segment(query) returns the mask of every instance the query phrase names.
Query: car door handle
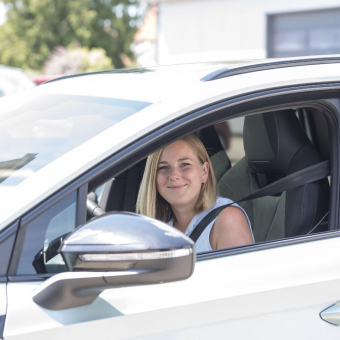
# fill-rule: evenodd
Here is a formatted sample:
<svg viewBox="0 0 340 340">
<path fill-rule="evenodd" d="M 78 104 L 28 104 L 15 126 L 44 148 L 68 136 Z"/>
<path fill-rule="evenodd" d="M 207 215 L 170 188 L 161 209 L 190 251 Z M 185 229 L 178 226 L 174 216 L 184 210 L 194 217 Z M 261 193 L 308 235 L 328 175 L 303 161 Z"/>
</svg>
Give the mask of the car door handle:
<svg viewBox="0 0 340 340">
<path fill-rule="evenodd" d="M 340 301 L 335 304 L 327 308 L 320 313 L 320 317 L 325 321 L 331 324 L 336 325 L 338 326 L 340 323 Z"/>
</svg>

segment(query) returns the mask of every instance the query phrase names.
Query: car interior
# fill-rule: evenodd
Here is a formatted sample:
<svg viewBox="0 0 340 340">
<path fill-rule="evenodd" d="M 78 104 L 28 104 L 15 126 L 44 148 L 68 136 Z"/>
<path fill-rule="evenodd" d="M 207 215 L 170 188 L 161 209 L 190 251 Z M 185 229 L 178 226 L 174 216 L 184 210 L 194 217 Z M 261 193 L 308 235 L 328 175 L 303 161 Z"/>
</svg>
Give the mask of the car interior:
<svg viewBox="0 0 340 340">
<path fill-rule="evenodd" d="M 330 149 L 331 145 L 329 128 L 326 116 L 314 108 L 292 108 L 279 111 L 267 112 L 246 116 L 244 120 L 243 133 L 244 156 L 233 163 L 229 158 L 229 145 L 233 143 L 233 135 L 229 128 L 223 129 L 217 124 L 202 128 L 194 133 L 201 139 L 207 150 L 211 160 L 217 180 L 219 195 L 231 199 L 236 202 L 252 193 L 272 183 L 293 173 L 319 163 L 330 158 Z M 325 178 L 315 182 L 305 184 L 281 193 L 239 203 L 245 210 L 251 222 L 256 243 L 328 231 L 328 215 L 330 195 L 330 178 Z M 143 175 L 146 158 L 107 182 L 88 195 L 87 205 L 88 219 L 110 211 L 125 211 L 134 212 L 140 183 Z"/>
</svg>

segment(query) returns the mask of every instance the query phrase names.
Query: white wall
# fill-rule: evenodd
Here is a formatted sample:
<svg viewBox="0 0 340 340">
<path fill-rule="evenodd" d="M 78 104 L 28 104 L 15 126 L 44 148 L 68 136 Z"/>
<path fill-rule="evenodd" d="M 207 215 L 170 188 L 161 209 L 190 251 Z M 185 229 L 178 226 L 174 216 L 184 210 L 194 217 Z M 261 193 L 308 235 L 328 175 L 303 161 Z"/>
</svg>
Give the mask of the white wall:
<svg viewBox="0 0 340 340">
<path fill-rule="evenodd" d="M 249 59 L 266 58 L 266 19 L 268 14 L 285 13 L 319 9 L 340 8 L 340 0 L 186 0 L 182 1 L 170 0 L 158 0 L 159 9 L 158 38 L 158 46 L 157 51 L 159 64 L 222 60 Z"/>
</svg>

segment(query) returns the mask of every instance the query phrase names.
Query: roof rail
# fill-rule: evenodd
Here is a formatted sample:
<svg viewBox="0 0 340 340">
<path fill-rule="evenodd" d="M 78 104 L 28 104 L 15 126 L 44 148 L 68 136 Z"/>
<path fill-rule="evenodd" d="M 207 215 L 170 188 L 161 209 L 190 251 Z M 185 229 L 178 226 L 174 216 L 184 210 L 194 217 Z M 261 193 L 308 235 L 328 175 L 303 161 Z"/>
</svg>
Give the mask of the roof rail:
<svg viewBox="0 0 340 340">
<path fill-rule="evenodd" d="M 145 68 L 130 68 L 132 69 L 126 68 L 120 68 L 122 69 L 117 69 L 107 70 L 92 72 L 82 73 L 58 77 L 42 83 L 38 85 L 40 86 L 49 83 L 65 79 L 74 78 L 90 75 L 103 74 L 122 73 L 142 73 L 151 72 L 151 69 Z"/>
<path fill-rule="evenodd" d="M 289 67 L 302 66 L 314 65 L 321 64 L 325 64 L 340 63 L 340 55 L 335 57 L 317 57 L 302 59 L 279 60 L 273 61 L 268 60 L 264 62 L 251 64 L 229 68 L 223 68 L 210 73 L 202 78 L 200 79 L 203 81 L 210 81 L 227 77 L 237 75 L 249 73 L 258 71 Z"/>
</svg>

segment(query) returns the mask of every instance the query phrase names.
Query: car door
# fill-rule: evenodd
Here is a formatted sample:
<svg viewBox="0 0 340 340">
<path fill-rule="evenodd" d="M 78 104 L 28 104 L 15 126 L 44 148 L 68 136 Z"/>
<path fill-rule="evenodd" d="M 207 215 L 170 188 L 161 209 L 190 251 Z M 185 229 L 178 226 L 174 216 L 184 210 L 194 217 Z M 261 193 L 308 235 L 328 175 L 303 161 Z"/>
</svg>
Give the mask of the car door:
<svg viewBox="0 0 340 340">
<path fill-rule="evenodd" d="M 63 310 L 52 311 L 38 306 L 32 298 L 36 290 L 46 278 L 59 271 L 65 270 L 63 262 L 57 258 L 50 262 L 47 253 L 49 246 L 58 246 L 53 241 L 62 239 L 65 234 L 71 231 L 84 221 L 84 187 L 74 188 L 70 186 L 22 219 L 11 263 L 7 288 L 8 305 L 4 333 L 4 339 L 20 339 L 73 338 L 90 339 L 97 337 L 104 339 L 142 339 L 146 338 L 169 339 L 187 339 L 226 338 L 285 339 L 289 337 L 316 339 L 324 338 L 338 339 L 339 329 L 319 318 L 321 312 L 340 300 L 340 234 L 337 230 L 336 219 L 332 220 L 331 232 L 276 241 L 198 255 L 197 261 L 193 275 L 184 281 L 135 287 L 125 287 L 105 290 L 92 304 Z M 48 265 L 47 273 L 40 271 L 39 260 Z"/>
<path fill-rule="evenodd" d="M 22 248 L 13 254 L 20 257 L 15 267 L 15 257 L 12 262 L 7 290 L 8 305 L 4 335 L 5 339 L 81 338 L 90 339 L 94 337 L 123 339 L 151 337 L 161 338 L 194 338 L 223 337 L 225 333 L 235 338 L 254 337 L 259 339 L 286 338 L 294 333 L 299 338 L 319 338 L 321 334 L 331 339 L 338 338 L 338 329 L 322 320 L 318 313 L 339 300 L 340 233 L 336 231 L 328 234 L 280 242 L 254 245 L 249 247 L 199 255 L 194 274 L 185 281 L 147 286 L 111 289 L 105 291 L 90 305 L 57 311 L 45 309 L 37 305 L 32 298 L 36 290 L 47 276 L 65 270 L 59 258 L 48 262 L 48 273 L 38 275 L 40 255 L 47 256 L 43 251 L 49 239 L 57 239 L 75 227 L 77 191 L 74 191 L 28 222 L 23 221 L 16 242 Z M 47 225 L 44 235 L 40 235 L 42 223 Z"/>
<path fill-rule="evenodd" d="M 326 238 L 294 244 L 287 244 L 275 247 L 265 246 L 253 246 L 252 252 L 232 251 L 223 251 L 210 255 L 201 255 L 192 277 L 185 281 L 147 286 L 111 289 L 104 292 L 90 305 L 58 311 L 51 311 L 40 307 L 32 301 L 32 295 L 42 282 L 27 278 L 25 282 L 9 282 L 7 287 L 8 305 L 4 335 L 4 339 L 36 339 L 73 338 L 92 339 L 96 337 L 107 339 L 157 338 L 161 339 L 178 338 L 191 338 L 204 339 L 212 337 L 221 338 L 227 334 L 233 338 L 242 339 L 249 337 L 257 339 L 285 339 L 289 337 L 317 339 L 321 336 L 333 339 L 339 338 L 339 329 L 321 320 L 319 313 L 339 299 L 340 271 L 340 239 L 339 233 L 335 232 Z"/>
</svg>

